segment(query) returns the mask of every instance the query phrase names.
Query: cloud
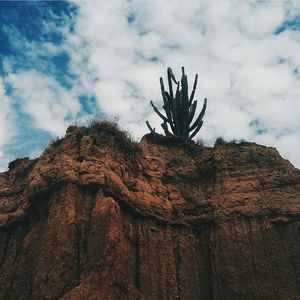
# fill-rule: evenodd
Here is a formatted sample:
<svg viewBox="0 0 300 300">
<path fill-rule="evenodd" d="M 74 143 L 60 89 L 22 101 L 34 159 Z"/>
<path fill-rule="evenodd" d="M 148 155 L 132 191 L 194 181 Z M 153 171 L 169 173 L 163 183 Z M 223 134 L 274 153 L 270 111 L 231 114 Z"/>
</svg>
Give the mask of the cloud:
<svg viewBox="0 0 300 300">
<path fill-rule="evenodd" d="M 7 79 L 12 88 L 12 95 L 19 105 L 22 111 L 23 112 L 31 117 L 34 125 L 38 128 L 56 135 L 62 135 L 64 132 L 67 125 L 67 119 L 73 119 L 80 110 L 80 104 L 77 100 L 69 91 L 65 89 L 58 83 L 54 79 L 36 71 L 31 71 L 14 74 L 10 74 Z"/>
<path fill-rule="evenodd" d="M 122 126 L 127 127 L 139 137 L 147 132 L 146 119 L 161 133 L 159 117 L 155 114 L 149 104 L 152 99 L 160 108 L 162 104 L 159 85 L 159 76 L 165 77 L 167 67 L 171 65 L 176 76 L 180 78 L 180 68 L 184 65 L 191 83 L 195 74 L 200 74 L 196 96 L 199 102 L 198 113 L 201 109 L 203 98 L 208 97 L 208 105 L 203 127 L 197 136 L 212 142 L 219 134 L 228 139 L 240 138 L 276 147 L 287 158 L 300 168 L 300 159 L 297 153 L 300 145 L 300 120 L 298 115 L 300 90 L 300 33 L 299 28 L 300 4 L 296 1 L 240 1 L 236 0 L 208 1 L 191 0 L 185 5 L 179 0 L 169 3 L 156 0 L 150 1 L 78 1 L 69 2 L 72 9 L 66 6 L 60 14 L 54 13 L 54 9 L 45 10 L 36 3 L 42 17 L 39 22 L 41 30 L 36 38 L 31 38 L 18 27 L 7 26 L 3 29 L 9 37 L 10 44 L 17 54 L 7 55 L 3 61 L 5 82 L 13 89 L 6 103 L 18 103 L 21 112 L 28 116 L 34 127 L 49 133 L 62 135 L 70 119 L 82 118 L 86 120 L 87 115 L 103 113 L 118 117 Z"/>
<path fill-rule="evenodd" d="M 0 88 L 1 96 L 0 150 L 1 162 L 0 169 L 4 169 L 7 165 L 8 161 L 20 156 L 31 156 L 41 152 L 51 136 L 63 135 L 68 124 L 76 119 L 80 119 L 83 114 L 87 114 L 81 102 L 81 97 L 85 92 L 83 88 L 78 89 L 78 81 L 69 68 L 69 53 L 71 49 L 65 42 L 65 35 L 71 36 L 74 10 L 67 2 L 63 3 L 39 2 L 19 2 L 12 5 L 7 3 L 0 9 L 0 21 L 2 25 L 0 29 L 0 39 L 5 41 L 5 47 L 0 47 L 0 71 L 1 81 Z M 24 18 L 24 9 L 28 17 Z"/>
<path fill-rule="evenodd" d="M 152 111 L 148 103 L 150 99 L 161 105 L 158 77 L 165 75 L 167 66 L 172 67 L 179 78 L 180 67 L 184 65 L 191 81 L 195 73 L 199 73 L 199 86 L 196 95 L 200 103 L 199 111 L 203 97 L 208 97 L 208 107 L 203 128 L 198 135 L 210 141 L 218 135 L 222 135 L 226 138 L 241 138 L 278 147 L 282 154 L 299 167 L 300 163 L 297 153 L 300 137 L 299 101 L 300 33 L 296 30 L 290 30 L 288 25 L 300 15 L 300 5 L 293 2 L 267 1 L 246 1 L 228 0 L 220 2 L 212 1 L 191 1 L 186 5 L 182 5 L 182 1 L 176 0 L 171 3 L 157 1 L 116 1 L 112 2 L 78 1 L 73 2 L 79 7 L 73 35 L 81 38 L 83 47 L 79 51 L 90 54 L 85 59 L 86 66 L 84 70 L 77 70 L 80 77 L 94 83 L 89 86 L 95 95 L 100 109 L 109 114 L 117 115 L 123 123 L 134 129 L 140 136 L 147 131 L 144 120 L 149 119 L 156 128 L 160 128 L 160 120 Z M 75 62 L 81 56 L 77 52 Z"/>
<path fill-rule="evenodd" d="M 6 95 L 4 84 L 2 78 L 0 78 L 0 100 L 1 98 L 0 105 L 0 163 L 0 169 L 1 169 L 7 166 L 3 164 L 4 154 L 4 146 L 8 143 L 10 139 L 13 134 L 13 130 L 12 125 L 10 121 L 10 117 L 11 109 L 9 99 Z"/>
</svg>

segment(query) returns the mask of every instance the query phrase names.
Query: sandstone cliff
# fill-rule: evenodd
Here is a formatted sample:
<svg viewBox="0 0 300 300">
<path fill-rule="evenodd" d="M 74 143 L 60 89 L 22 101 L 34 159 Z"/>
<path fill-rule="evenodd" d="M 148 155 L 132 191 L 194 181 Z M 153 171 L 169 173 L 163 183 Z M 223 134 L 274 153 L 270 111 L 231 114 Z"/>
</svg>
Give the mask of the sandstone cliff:
<svg viewBox="0 0 300 300">
<path fill-rule="evenodd" d="M 222 299 L 300 299 L 300 171 L 280 157 L 276 149 L 257 145 L 253 143 L 219 143 L 213 148 L 207 148 L 192 144 L 180 145 L 162 138 L 153 143 L 150 136 L 145 136 L 139 144 L 135 145 L 115 133 L 93 129 L 70 127 L 64 139 L 58 141 L 48 148 L 40 158 L 34 160 L 22 159 L 12 162 L 7 172 L 0 174 L 0 299 Z"/>
</svg>

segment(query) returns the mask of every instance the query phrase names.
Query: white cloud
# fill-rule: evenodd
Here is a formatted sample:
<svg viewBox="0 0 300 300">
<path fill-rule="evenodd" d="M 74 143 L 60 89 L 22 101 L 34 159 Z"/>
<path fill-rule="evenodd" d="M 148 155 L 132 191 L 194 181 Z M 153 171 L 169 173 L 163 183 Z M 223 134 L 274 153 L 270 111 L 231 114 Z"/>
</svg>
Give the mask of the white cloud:
<svg viewBox="0 0 300 300">
<path fill-rule="evenodd" d="M 295 70 L 300 70 L 300 31 L 286 31 L 277 35 L 273 34 L 285 21 L 289 21 L 300 15 L 300 5 L 295 2 L 271 1 L 240 1 L 236 0 L 216 1 L 190 1 L 183 5 L 183 1 L 177 0 L 171 2 L 153 1 L 75 1 L 79 8 L 79 13 L 75 27 L 75 33 L 69 37 L 69 47 L 79 51 L 73 54 L 75 70 L 80 61 L 81 52 L 85 58 L 85 69 L 76 70 L 79 77 L 89 85 L 89 90 L 95 94 L 100 108 L 106 113 L 119 116 L 122 124 L 126 124 L 141 136 L 148 131 L 143 121 L 147 119 L 159 130 L 161 121 L 150 108 L 149 100 L 154 100 L 159 106 L 161 102 L 158 78 L 165 75 L 167 66 L 173 67 L 175 74 L 179 77 L 181 65 L 185 66 L 191 82 L 195 73 L 199 73 L 199 83 L 196 95 L 201 110 L 203 98 L 207 97 L 209 102 L 203 128 L 198 135 L 210 140 L 221 134 L 228 138 L 242 138 L 278 147 L 282 154 L 299 167 L 300 163 L 297 153 L 299 148 L 300 135 L 299 102 L 300 90 L 299 77 Z M 259 120 L 257 124 L 264 128 L 253 128 L 253 120 Z M 74 36 L 81 38 L 81 48 L 77 39 L 73 43 Z M 130 15 L 130 25 L 126 20 Z"/>
<path fill-rule="evenodd" d="M 285 31 L 277 35 L 273 33 L 284 23 L 300 15 L 300 4 L 296 1 L 286 1 L 190 0 L 185 4 L 180 0 L 175 0 L 171 3 L 157 0 L 109 1 L 85 1 L 77 0 L 78 14 L 75 18 L 74 31 L 70 31 L 68 26 L 69 18 L 64 18 L 65 25 L 57 29 L 55 23 L 46 22 L 42 25 L 46 34 L 57 30 L 64 35 L 65 42 L 59 45 L 48 41 L 28 41 L 16 29 L 6 28 L 12 47 L 25 54 L 18 60 L 10 56 L 3 61 L 4 70 L 11 74 L 5 79 L 13 88 L 12 99 L 18 102 L 23 112 L 31 117 L 35 126 L 52 134 L 63 135 L 69 117 L 74 119 L 83 111 L 77 98 L 81 95 L 95 95 L 97 105 L 104 113 L 119 117 L 121 126 L 126 127 L 140 137 L 148 131 L 144 120 L 148 120 L 161 133 L 160 119 L 153 111 L 149 104 L 150 99 L 161 107 L 159 76 L 165 77 L 167 67 L 171 66 L 179 79 L 181 66 L 185 66 L 191 86 L 195 73 L 199 74 L 198 88 L 196 94 L 200 111 L 204 97 L 208 97 L 208 106 L 203 127 L 198 135 L 210 141 L 221 134 L 227 139 L 240 138 L 277 147 L 284 156 L 300 167 L 298 152 L 300 140 L 300 120 L 298 114 L 300 110 L 300 31 Z M 0 95 L 3 100 L 0 104 L 0 156 L 2 147 L 8 143 L 8 132 L 13 132 L 12 123 L 7 120 L 10 109 L 10 98 L 4 95 L 4 87 L 0 81 Z M 56 71 L 47 59 L 66 52 L 70 57 L 66 73 L 77 76 L 66 79 L 71 88 L 67 90 L 55 75 Z M 16 70 L 15 65 L 24 62 L 26 68 Z"/>
<path fill-rule="evenodd" d="M 14 132 L 13 126 L 11 123 L 10 117 L 11 109 L 9 99 L 6 95 L 3 80 L 4 79 L 0 78 L 0 100 L 1 98 L 0 105 L 0 170 L 3 170 L 6 166 L 6 161 L 4 161 L 4 146 L 8 143 Z"/>
<path fill-rule="evenodd" d="M 52 134 L 57 135 L 62 135 L 65 131 L 67 124 L 66 118 L 70 116 L 74 118 L 80 109 L 80 105 L 76 98 L 72 97 L 72 93 L 64 88 L 52 78 L 33 70 L 31 71 L 23 72 L 15 74 L 10 74 L 7 78 L 7 80 L 11 85 L 13 89 L 13 96 L 21 107 L 22 111 L 31 117 L 35 126 Z"/>
</svg>

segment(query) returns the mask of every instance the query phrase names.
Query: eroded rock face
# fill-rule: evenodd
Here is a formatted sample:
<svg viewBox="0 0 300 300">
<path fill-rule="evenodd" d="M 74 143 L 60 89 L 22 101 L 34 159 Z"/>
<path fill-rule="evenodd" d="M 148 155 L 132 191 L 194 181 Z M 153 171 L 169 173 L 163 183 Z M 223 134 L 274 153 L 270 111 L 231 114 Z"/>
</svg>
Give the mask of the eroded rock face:
<svg viewBox="0 0 300 300">
<path fill-rule="evenodd" d="M 10 165 L 10 170 L 0 175 L 0 299 L 300 299 L 300 171 L 281 158 L 276 150 L 251 143 L 233 144 L 220 143 L 213 148 L 205 148 L 195 145 L 181 146 L 160 141 L 154 145 L 146 135 L 136 148 L 126 149 L 113 137 L 82 128 L 71 128 L 63 140 L 48 148 L 40 158 L 35 160 L 24 159 Z"/>
</svg>

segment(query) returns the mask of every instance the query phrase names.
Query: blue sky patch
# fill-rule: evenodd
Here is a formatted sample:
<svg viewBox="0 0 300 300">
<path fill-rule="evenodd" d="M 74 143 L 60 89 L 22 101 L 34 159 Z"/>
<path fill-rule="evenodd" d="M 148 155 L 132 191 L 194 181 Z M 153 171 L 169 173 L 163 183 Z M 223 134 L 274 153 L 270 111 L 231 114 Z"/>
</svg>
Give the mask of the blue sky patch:
<svg viewBox="0 0 300 300">
<path fill-rule="evenodd" d="M 287 30 L 291 30 L 295 31 L 296 30 L 300 30 L 300 16 L 297 16 L 295 19 L 286 21 L 280 26 L 275 30 L 274 35 L 279 34 Z"/>
<path fill-rule="evenodd" d="M 132 24 L 135 20 L 136 19 L 136 15 L 134 13 L 130 13 L 127 17 L 127 20 L 128 24 Z"/>
<path fill-rule="evenodd" d="M 264 127 L 261 120 L 259 119 L 254 119 L 256 120 L 252 120 L 249 125 L 255 130 L 255 134 L 257 135 L 261 135 L 267 133 L 267 129 L 265 128 Z"/>
<path fill-rule="evenodd" d="M 71 33 L 76 19 L 77 7 L 66 1 L 0 1 L 0 78 L 5 85 L 6 94 L 10 99 L 12 109 L 14 114 L 12 118 L 16 132 L 13 136 L 9 144 L 5 146 L 2 150 L 7 157 L 14 156 L 28 156 L 35 152 L 43 149 L 51 137 L 50 133 L 40 129 L 35 126 L 32 119 L 28 114 L 24 113 L 22 98 L 14 98 L 14 94 L 11 86 L 7 79 L 12 74 L 18 74 L 33 70 L 52 78 L 62 87 L 66 89 L 72 88 L 75 77 L 71 72 L 69 68 L 70 59 L 68 54 L 64 49 L 65 38 L 64 33 L 66 29 Z"/>
</svg>

